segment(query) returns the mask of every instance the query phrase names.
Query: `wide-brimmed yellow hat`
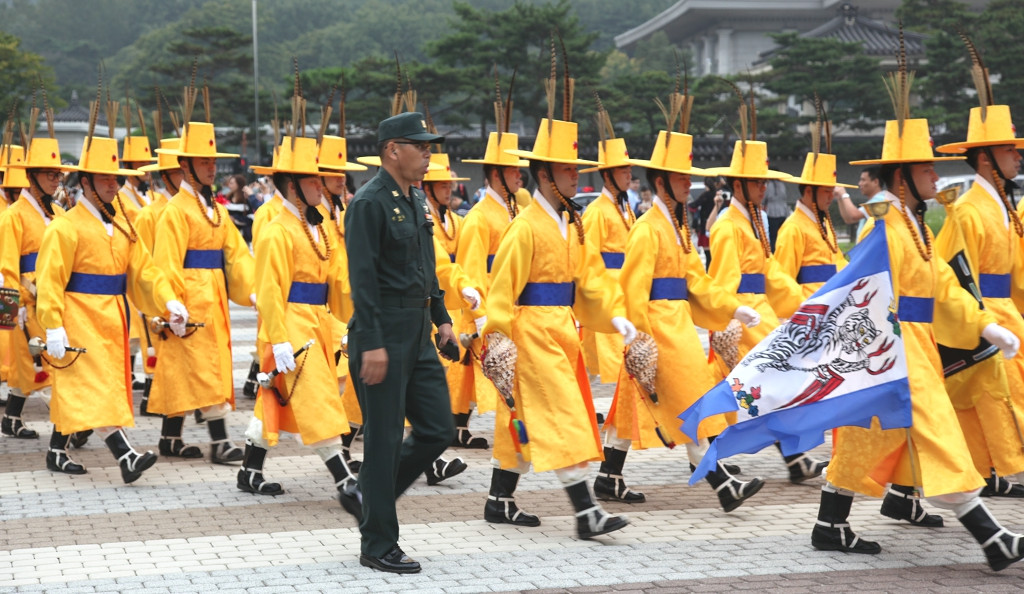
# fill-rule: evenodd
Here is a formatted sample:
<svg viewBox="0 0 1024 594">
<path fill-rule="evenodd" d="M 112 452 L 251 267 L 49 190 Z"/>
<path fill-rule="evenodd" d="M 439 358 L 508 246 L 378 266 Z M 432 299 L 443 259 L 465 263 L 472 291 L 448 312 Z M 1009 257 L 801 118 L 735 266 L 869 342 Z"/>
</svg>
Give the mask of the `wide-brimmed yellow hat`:
<svg viewBox="0 0 1024 594">
<path fill-rule="evenodd" d="M 0 187 L 15 188 L 26 188 L 30 186 L 25 169 L 18 167 L 7 167 L 12 162 L 17 163 L 23 161 L 25 155 L 23 146 L 17 145 L 5 145 L 0 147 L 0 173 L 3 173 L 3 177 Z"/>
<path fill-rule="evenodd" d="M 646 168 L 683 174 L 704 176 L 708 174 L 707 170 L 693 167 L 693 139 L 692 135 L 662 130 L 660 131 L 649 161 L 638 160 L 633 163 Z"/>
<path fill-rule="evenodd" d="M 366 171 L 368 167 L 355 163 L 347 162 L 347 142 L 345 138 L 329 135 L 324 135 L 321 140 L 319 158 L 319 167 L 323 169 L 337 171 Z"/>
<path fill-rule="evenodd" d="M 144 136 L 126 136 L 123 141 L 122 162 L 154 162 L 158 158 L 152 154 L 148 137 Z"/>
<path fill-rule="evenodd" d="M 555 163 L 595 166 L 601 164 L 597 162 L 578 158 L 577 124 L 574 122 L 542 118 L 537 136 L 532 151 L 514 150 L 506 150 L 507 153 L 524 159 Z"/>
<path fill-rule="evenodd" d="M 451 170 L 449 156 L 445 153 L 431 153 L 431 164 L 437 165 L 438 169 L 429 169 L 423 180 L 425 182 L 444 182 L 467 181 L 471 178 L 456 177 Z"/>
<path fill-rule="evenodd" d="M 807 154 L 802 172 L 799 177 L 792 177 L 783 181 L 795 184 L 830 187 L 856 188 L 856 185 L 837 183 L 836 156 L 828 153 L 811 153 Z"/>
<path fill-rule="evenodd" d="M 139 170 L 121 168 L 119 162 L 117 140 L 109 138 L 94 136 L 91 141 L 87 138 L 83 140 L 83 148 L 77 170 L 84 173 L 117 175 L 122 176 L 137 176 L 142 174 Z"/>
<path fill-rule="evenodd" d="M 257 174 L 265 174 L 284 173 L 297 175 L 320 176 L 343 176 L 344 172 L 336 172 L 321 170 L 319 163 L 320 148 L 315 138 L 284 136 L 277 152 L 277 157 L 274 164 L 270 168 L 260 167 L 260 171 L 256 171 L 257 167 L 252 168 Z"/>
<path fill-rule="evenodd" d="M 170 154 L 158 152 L 156 164 L 155 163 L 138 168 L 142 172 L 152 172 L 179 169 L 181 169 L 176 157 Z M 180 144 L 180 139 L 176 137 L 160 139 L 160 149 L 175 150 Z"/>
<path fill-rule="evenodd" d="M 518 134 L 506 132 L 502 133 L 490 132 L 486 146 L 484 157 L 480 159 L 464 159 L 462 163 L 480 164 L 507 167 L 527 167 L 530 163 L 513 155 L 510 151 L 518 149 Z"/>
<path fill-rule="evenodd" d="M 975 107 L 970 110 L 967 137 L 967 141 L 947 144 L 938 147 L 934 150 L 943 153 L 963 153 L 972 148 L 986 146 L 1012 145 L 1016 148 L 1024 148 L 1024 138 L 1016 138 L 1015 133 L 1015 127 L 1011 120 L 1009 105 L 990 105 L 985 107 Z"/>
<path fill-rule="evenodd" d="M 12 162 L 8 164 L 8 168 L 42 169 L 55 169 L 66 172 L 77 171 L 77 167 L 70 165 L 66 165 L 61 162 L 59 145 L 55 138 L 32 138 L 24 160 L 18 163 Z M 117 153 L 115 145 L 115 159 Z"/>
<path fill-rule="evenodd" d="M 927 120 L 922 118 L 903 120 L 903 134 L 899 134 L 899 122 L 895 120 L 886 121 L 881 157 L 877 159 L 851 161 L 850 165 L 876 165 L 946 161 L 963 160 L 965 157 L 936 157 L 933 152 L 932 143 Z"/>
<path fill-rule="evenodd" d="M 602 170 L 633 165 L 644 166 L 644 161 L 629 158 L 629 153 L 623 138 L 610 138 L 599 142 L 598 147 L 599 149 L 598 160 L 600 164 L 596 167 L 588 168 L 580 170 L 580 173 L 587 173 Z"/>
<path fill-rule="evenodd" d="M 160 148 L 155 151 L 158 155 L 166 154 L 178 157 L 213 158 L 234 158 L 240 155 L 232 153 L 222 153 L 217 151 L 214 128 L 213 123 L 201 122 L 188 122 L 184 128 L 179 146 L 173 149 Z"/>
<path fill-rule="evenodd" d="M 728 177 L 754 179 L 769 179 L 786 180 L 792 176 L 786 173 L 769 169 L 769 161 L 767 153 L 767 145 L 764 141 L 749 140 L 745 141 L 736 140 L 731 161 L 728 167 L 711 168 L 706 170 L 708 175 L 718 175 Z"/>
</svg>

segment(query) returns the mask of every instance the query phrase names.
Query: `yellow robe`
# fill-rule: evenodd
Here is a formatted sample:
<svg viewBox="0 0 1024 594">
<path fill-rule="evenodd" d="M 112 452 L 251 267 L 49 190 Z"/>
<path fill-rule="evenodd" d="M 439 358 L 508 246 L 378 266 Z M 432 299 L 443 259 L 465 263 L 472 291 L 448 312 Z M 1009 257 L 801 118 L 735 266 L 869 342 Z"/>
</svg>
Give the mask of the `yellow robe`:
<svg viewBox="0 0 1024 594">
<path fill-rule="evenodd" d="M 123 294 L 107 295 L 66 290 L 73 274 L 126 275 L 126 294 L 149 315 L 165 315 L 165 304 L 176 297 L 163 275 L 153 264 L 149 253 L 141 242 L 132 243 L 116 228 L 110 236 L 102 222 L 81 203 L 54 221 L 44 235 L 39 254 L 38 286 L 39 290 L 38 313 L 41 326 L 50 330 L 64 326 L 70 345 L 88 349 L 74 363 L 64 369 L 55 369 L 50 411 L 51 419 L 59 432 L 66 434 L 98 427 L 133 425 L 132 398 L 127 321 L 129 315 Z M 70 362 L 75 353 L 68 353 L 63 362 Z"/>
<path fill-rule="evenodd" d="M 260 388 L 254 414 L 263 421 L 263 438 L 272 446 L 277 444 L 280 430 L 300 435 L 307 445 L 350 431 L 338 385 L 335 354 L 340 345 L 340 323 L 331 312 L 340 312 L 342 296 L 342 270 L 338 263 L 339 254 L 327 228 L 333 221 L 325 220 L 324 235 L 317 244 L 321 253 L 326 253 L 328 243 L 332 249 L 330 259 L 322 262 L 308 241 L 301 221 L 286 207 L 282 207 L 280 214 L 261 230 L 256 267 L 257 306 L 261 321 L 260 340 L 265 345 L 262 355 L 262 368 L 266 373 L 276 368 L 272 345 L 287 342 L 296 350 L 313 338 L 316 343 L 296 359 L 296 371 L 277 376 L 275 385 L 288 405 L 282 407 L 271 392 Z M 299 288 L 292 283 L 325 285 L 327 304 L 309 303 L 289 300 L 290 292 Z"/>
<path fill-rule="evenodd" d="M 141 195 L 128 182 L 117 192 L 123 209 L 122 213 L 134 226 L 143 210 L 149 203 L 148 197 Z M 148 357 L 146 353 L 145 335 L 142 326 L 143 317 L 139 313 L 137 309 L 129 298 L 129 334 L 131 339 L 139 340 L 143 353 L 143 367 L 146 372 L 152 373 L 152 369 L 147 369 L 145 361 Z"/>
<path fill-rule="evenodd" d="M 841 427 L 836 430 L 833 455 L 827 471 L 827 479 L 836 486 L 876 497 L 883 496 L 886 483 L 921 486 L 925 496 L 971 491 L 985 485 L 982 477 L 975 469 L 955 412 L 944 386 L 942 368 L 935 342 L 936 324 L 901 320 L 900 326 L 908 367 L 908 378 L 911 394 L 913 426 L 909 429 L 880 430 L 876 420 L 871 428 Z M 972 296 L 961 288 L 951 268 L 937 255 L 926 262 L 921 256 L 895 202 L 885 217 L 893 286 L 897 302 L 905 297 L 934 298 L 935 321 L 958 320 L 958 328 L 949 345 L 958 348 L 975 348 L 983 328 L 995 320 L 991 313 L 979 310 Z M 862 233 L 862 237 L 874 228 L 874 220 L 868 220 Z M 908 436 L 914 447 L 908 447 Z"/>
<path fill-rule="evenodd" d="M 36 282 L 39 251 L 44 233 L 49 224 L 40 213 L 40 205 L 23 190 L 19 199 L 0 216 L 0 271 L 4 278 L 4 287 L 19 289 L 21 307 L 26 307 L 28 336 L 45 338 L 45 331 L 37 319 L 37 287 L 32 287 Z M 15 327 L 8 335 L 10 366 L 8 381 L 9 388 L 18 390 L 26 396 L 51 384 L 49 376 L 53 371 L 45 359 L 41 359 L 43 373 L 38 376 L 25 333 L 21 328 Z M 54 203 L 55 220 L 60 218 L 65 212 Z M 44 381 L 37 382 L 37 376 Z"/>
<path fill-rule="evenodd" d="M 840 250 L 833 251 L 831 245 L 837 245 L 835 235 L 826 224 L 827 241 L 821 236 L 821 229 L 813 213 L 803 203 L 798 203 L 796 208 L 779 229 L 774 257 L 781 271 L 798 282 L 802 290 L 802 298 L 806 299 L 824 285 L 824 281 L 813 282 L 801 277 L 801 273 L 808 276 L 811 271 L 805 268 L 811 266 L 833 266 L 832 275 L 846 266 L 846 259 Z"/>
<path fill-rule="evenodd" d="M 10 370 L 10 354 L 8 341 L 10 332 L 0 331 L 0 382 L 7 382 Z M 8 208 L 8 203 L 5 196 L 0 196 L 0 218 L 2 218 L 3 214 Z"/>
<path fill-rule="evenodd" d="M 488 320 L 483 333 L 500 332 L 513 340 L 518 350 L 514 394 L 519 417 L 526 425 L 529 437 L 529 459 L 537 472 L 563 468 L 603 457 L 579 335 L 576 330 L 576 318 L 597 331 L 612 332 L 611 318 L 625 315 L 624 299 L 617 283 L 605 273 L 599 252 L 586 245 L 580 247 L 574 226 L 569 223 L 567 239 L 562 236 L 558 224 L 536 198 L 509 226 L 494 259 L 491 288 L 488 294 Z M 522 306 L 516 304 L 527 283 L 575 283 L 575 304 L 571 306 Z M 496 410 L 496 428 L 493 454 L 503 468 L 515 468 L 520 462 L 509 430 L 509 409 L 502 403 Z"/>
<path fill-rule="evenodd" d="M 193 321 L 206 324 L 187 338 L 170 337 L 159 346 L 161 360 L 155 371 L 148 409 L 159 414 L 176 415 L 199 408 L 234 401 L 228 297 L 240 305 L 250 306 L 250 296 L 253 292 L 254 261 L 245 242 L 224 208 L 214 202 L 214 206 L 220 213 L 221 225 L 214 227 L 193 189 L 184 182 L 180 190 L 163 210 L 155 238 L 154 262 L 167 277 L 179 301 L 185 304 Z M 192 249 L 223 253 L 224 268 L 184 268 L 186 253 Z"/>
<path fill-rule="evenodd" d="M 760 242 L 754 235 L 748 213 L 743 206 L 734 201 L 722 216 L 718 218 L 711 228 L 710 247 L 713 255 L 709 273 L 717 287 L 737 296 L 740 304 L 754 308 L 761 316 L 760 324 L 752 328 L 742 327 L 742 333 L 738 347 L 738 360 L 742 359 L 747 353 L 779 325 L 779 317 L 789 317 L 802 303 L 803 292 L 793 279 L 782 272 L 774 258 L 766 258 Z M 764 279 L 765 292 L 738 292 L 744 275 L 761 275 Z M 714 357 L 716 380 L 721 381 L 730 371 L 720 357 Z"/>
<path fill-rule="evenodd" d="M 695 250 L 687 254 L 680 244 L 672 222 L 662 209 L 662 204 L 659 200 L 639 219 L 629 233 L 625 251 L 626 255 L 619 279 L 626 301 L 627 318 L 641 331 L 651 335 L 658 345 L 659 371 L 654 382 L 660 403 L 655 406 L 622 366 L 614 400 L 604 427 L 615 427 L 618 438 L 631 439 L 636 450 L 664 446 L 655 433 L 655 418 L 665 434 L 678 444 L 692 441 L 682 433 L 677 415 L 691 405 L 715 385 L 711 369 L 704 361 L 704 351 L 694 324 L 716 330 L 724 330 L 739 304 L 737 298 L 715 286 Z M 686 299 L 650 298 L 656 279 L 659 284 L 685 278 L 688 295 Z M 727 426 L 723 415 L 704 419 L 699 429 L 699 437 L 716 436 Z"/>
<path fill-rule="evenodd" d="M 626 238 L 634 219 L 631 211 L 625 214 L 620 211 L 614 197 L 605 188 L 599 197 L 589 205 L 582 217 L 585 232 L 586 242 L 601 254 L 608 274 L 617 280 L 619 276 L 626 244 Z M 584 327 L 582 333 L 585 359 L 589 373 L 599 375 L 601 383 L 613 383 L 617 381 L 620 368 L 622 364 L 624 345 L 621 335 L 617 333 L 612 334 L 598 333 Z"/>
<path fill-rule="evenodd" d="M 946 389 L 955 408 L 978 472 L 987 476 L 993 467 L 1001 477 L 1024 471 L 1024 454 L 1017 426 L 1024 427 L 1024 353 L 1007 360 L 998 354 L 946 378 Z M 994 316 L 997 322 L 1024 339 L 1024 323 L 1010 296 L 1011 276 L 1024 276 L 1024 272 L 1014 267 L 1019 262 L 1020 241 L 994 188 L 976 181 L 969 190 L 947 209 L 947 219 L 936 240 L 936 254 L 948 262 L 962 249 L 968 261 L 974 281 L 981 289 L 984 308 Z M 960 331 L 957 320 L 943 326 L 956 333 Z M 937 333 L 940 342 L 945 344 L 946 335 Z M 999 297 L 997 289 L 1005 289 L 1006 293 Z M 979 275 L 985 280 L 979 284 Z"/>
<path fill-rule="evenodd" d="M 152 255 L 157 223 L 168 202 L 169 196 L 165 190 L 159 190 L 154 193 L 153 199 L 140 212 L 135 221 L 135 227 L 141 241 Z M 148 332 L 141 337 L 145 340 L 148 334 L 147 349 L 150 345 L 153 349 L 153 356 L 157 361 L 160 339 L 156 336 Z M 150 375 L 154 373 L 155 365 L 150 365 L 150 358 L 148 354 L 143 360 L 144 371 Z M 147 320 L 143 315 L 140 330 L 146 331 Z"/>
<path fill-rule="evenodd" d="M 492 276 L 492 264 L 503 234 L 511 219 L 507 208 L 492 190 L 488 189 L 483 199 L 471 209 L 464 219 L 459 232 L 456 262 L 470 280 L 472 286 L 479 288 L 482 297 L 486 300 Z M 492 383 L 484 377 L 478 359 L 474 357 L 472 366 L 454 365 L 450 366 L 447 373 L 454 413 L 469 413 L 469 403 L 476 401 L 479 413 L 495 410 L 498 396 Z M 474 312 L 463 306 L 462 314 L 452 326 L 456 335 L 463 333 L 472 334 L 476 332 L 475 319 L 486 315 L 484 306 Z M 475 340 L 472 347 L 478 356 L 483 348 L 482 341 Z"/>
<path fill-rule="evenodd" d="M 284 200 L 279 191 L 275 190 L 273 196 L 259 207 L 255 212 L 253 216 L 252 232 L 253 244 L 255 244 L 263 227 L 277 216 L 282 208 Z"/>
</svg>

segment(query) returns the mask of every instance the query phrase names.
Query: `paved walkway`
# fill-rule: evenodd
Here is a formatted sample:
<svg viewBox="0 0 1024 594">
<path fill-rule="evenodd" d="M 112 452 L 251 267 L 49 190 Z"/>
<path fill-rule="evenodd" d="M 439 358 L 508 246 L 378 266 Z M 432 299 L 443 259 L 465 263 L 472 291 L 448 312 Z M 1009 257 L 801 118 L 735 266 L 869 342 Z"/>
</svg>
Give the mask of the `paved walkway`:
<svg viewBox="0 0 1024 594">
<path fill-rule="evenodd" d="M 443 592 L 530 591 L 562 592 L 641 591 L 673 592 L 743 590 L 777 591 L 1004 591 L 1024 589 L 1024 563 L 997 574 L 988 571 L 979 548 L 948 511 L 930 510 L 945 517 L 947 528 L 927 530 L 911 528 L 878 515 L 878 501 L 860 497 L 854 506 L 851 521 L 862 536 L 882 542 L 883 552 L 875 557 L 816 552 L 808 544 L 822 482 L 798 486 L 787 483 L 785 468 L 776 450 L 735 458 L 746 476 L 761 475 L 768 483 L 755 498 L 731 514 L 722 513 L 709 486 L 687 487 L 688 469 L 684 451 L 654 450 L 630 453 L 625 473 L 631 485 L 648 495 L 644 505 L 607 504 L 608 509 L 629 514 L 631 526 L 595 541 L 577 541 L 570 503 L 552 473 L 524 476 L 516 498 L 523 508 L 543 518 L 538 529 L 486 524 L 481 517 L 490 475 L 489 452 L 470 450 L 455 451 L 470 464 L 466 473 L 431 488 L 421 480 L 399 501 L 403 548 L 425 566 L 421 575 L 399 576 L 375 572 L 358 565 L 359 537 L 355 523 L 332 498 L 333 483 L 318 457 L 289 440 L 269 454 L 266 475 L 282 483 L 287 493 L 275 498 L 254 496 L 235 489 L 235 469 L 201 461 L 163 459 L 132 486 L 123 485 L 114 459 L 95 437 L 75 457 L 90 469 L 84 476 L 58 475 L 45 470 L 44 457 L 50 427 L 43 402 L 31 399 L 23 417 L 45 437 L 39 440 L 0 439 L 0 591 L 97 592 Z M 254 313 L 235 308 L 235 361 L 237 385 L 244 379 L 254 334 Z M 1024 532 L 1024 501 L 988 500 L 988 504 L 1007 527 Z M 160 420 L 140 417 L 130 436 L 139 447 L 156 448 Z M 230 432 L 239 443 L 253 404 L 240 398 L 238 410 L 229 416 Z M 185 441 L 207 447 L 208 434 L 190 420 L 186 424 Z M 474 433 L 493 436 L 493 415 L 472 419 Z M 597 409 L 607 410 L 612 396 L 608 386 L 595 386 Z M 827 445 L 814 453 L 826 458 Z"/>
</svg>

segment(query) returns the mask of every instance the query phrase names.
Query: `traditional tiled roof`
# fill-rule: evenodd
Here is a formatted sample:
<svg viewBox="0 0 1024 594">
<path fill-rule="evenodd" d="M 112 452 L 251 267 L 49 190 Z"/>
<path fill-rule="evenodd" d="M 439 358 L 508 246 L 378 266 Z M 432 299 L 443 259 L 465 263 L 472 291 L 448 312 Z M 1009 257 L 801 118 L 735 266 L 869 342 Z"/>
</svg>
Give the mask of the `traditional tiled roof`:
<svg viewBox="0 0 1024 594">
<path fill-rule="evenodd" d="M 81 105 L 78 96 L 77 91 L 73 90 L 68 107 L 55 114 L 54 117 L 54 122 L 88 122 L 89 118 L 89 110 Z M 96 122 L 98 126 L 106 126 L 107 122 L 104 114 L 102 108 Z"/>
<path fill-rule="evenodd" d="M 899 43 L 899 31 L 878 21 L 856 15 L 855 8 L 852 14 L 839 14 L 834 18 L 819 27 L 801 34 L 801 38 L 833 39 L 847 43 L 856 42 L 862 44 L 866 54 L 876 56 L 893 56 Z M 924 35 L 905 30 L 904 35 L 907 57 L 912 60 L 925 56 Z M 759 63 L 767 61 L 777 50 L 773 49 L 760 55 Z"/>
</svg>

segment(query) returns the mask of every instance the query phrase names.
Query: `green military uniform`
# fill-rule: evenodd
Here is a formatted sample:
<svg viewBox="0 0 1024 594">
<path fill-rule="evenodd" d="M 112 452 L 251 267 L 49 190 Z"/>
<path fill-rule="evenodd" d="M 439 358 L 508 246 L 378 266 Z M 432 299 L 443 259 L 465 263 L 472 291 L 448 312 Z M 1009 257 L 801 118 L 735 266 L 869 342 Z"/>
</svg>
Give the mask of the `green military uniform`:
<svg viewBox="0 0 1024 594">
<path fill-rule="evenodd" d="M 372 180 L 359 190 L 346 211 L 345 226 L 354 314 L 349 326 L 349 358 L 350 372 L 364 416 L 364 461 L 358 478 L 363 495 L 362 554 L 380 558 L 397 545 L 399 531 L 395 500 L 451 444 L 455 434 L 444 371 L 432 342 L 432 325 L 451 324 L 436 277 L 432 222 L 424 193 L 416 188 L 402 188 L 383 167 Z M 380 139 L 405 138 L 428 140 L 415 135 L 420 129 L 426 134 L 421 115 L 413 112 L 396 116 L 381 123 Z M 385 347 L 389 359 L 384 381 L 368 386 L 360 380 L 362 353 Z M 385 126 L 393 120 L 412 126 L 412 131 L 387 132 Z M 411 435 L 402 442 L 405 418 L 413 425 Z"/>
</svg>

